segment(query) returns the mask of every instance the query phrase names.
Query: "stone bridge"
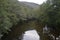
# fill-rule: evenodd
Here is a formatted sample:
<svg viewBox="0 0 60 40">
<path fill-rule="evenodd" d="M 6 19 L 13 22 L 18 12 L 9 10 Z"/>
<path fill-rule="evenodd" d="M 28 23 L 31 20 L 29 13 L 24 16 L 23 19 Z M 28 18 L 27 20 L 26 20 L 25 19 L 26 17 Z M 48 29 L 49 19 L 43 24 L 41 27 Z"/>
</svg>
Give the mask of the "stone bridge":
<svg viewBox="0 0 60 40">
<path fill-rule="evenodd" d="M 21 19 L 19 23 L 18 21 L 18 24 L 14 26 L 13 24 L 13 28 L 12 26 L 11 30 L 8 34 L 4 34 L 4 35 L 1 40 L 14 40 L 18 39 L 19 36 L 23 36 L 22 35 L 25 31 L 34 29 L 37 30 L 37 31 L 39 35 L 41 40 L 49 40 L 48 36 L 43 36 L 43 27 L 46 25 L 41 24 L 38 19 L 33 18 L 33 19 L 24 20 L 22 21 Z"/>
</svg>

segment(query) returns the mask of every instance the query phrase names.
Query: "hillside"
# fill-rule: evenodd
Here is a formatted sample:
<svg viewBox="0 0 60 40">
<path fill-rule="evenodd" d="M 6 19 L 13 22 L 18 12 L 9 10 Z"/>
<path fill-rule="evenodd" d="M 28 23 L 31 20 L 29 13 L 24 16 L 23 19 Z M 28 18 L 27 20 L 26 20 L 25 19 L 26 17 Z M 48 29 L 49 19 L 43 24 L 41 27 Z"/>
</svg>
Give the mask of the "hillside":
<svg viewBox="0 0 60 40">
<path fill-rule="evenodd" d="M 28 7 L 33 8 L 38 8 L 40 6 L 38 4 L 30 2 L 23 2 L 25 1 L 22 2 L 21 0 L 20 4 L 21 4 Z"/>
</svg>

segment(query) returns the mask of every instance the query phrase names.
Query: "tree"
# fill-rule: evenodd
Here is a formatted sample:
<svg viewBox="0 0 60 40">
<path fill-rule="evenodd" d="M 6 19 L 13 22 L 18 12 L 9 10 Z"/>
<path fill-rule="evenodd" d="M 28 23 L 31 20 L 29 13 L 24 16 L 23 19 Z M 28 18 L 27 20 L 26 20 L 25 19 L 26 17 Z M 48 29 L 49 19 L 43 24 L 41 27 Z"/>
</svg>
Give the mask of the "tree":
<svg viewBox="0 0 60 40">
<path fill-rule="evenodd" d="M 27 18 L 31 17 L 32 9 L 31 9 L 28 7 L 22 4 L 19 4 L 21 3 L 16 0 L 0 0 L 0 34 L 2 34 L 2 35 L 6 33 L 8 34 L 8 31 L 12 31 L 10 30 L 12 29 L 16 26 L 14 25 L 18 25 L 16 24 L 22 20 L 28 19 L 26 18 L 29 17 Z M 22 24 L 22 23 L 21 22 L 21 24 Z"/>
</svg>

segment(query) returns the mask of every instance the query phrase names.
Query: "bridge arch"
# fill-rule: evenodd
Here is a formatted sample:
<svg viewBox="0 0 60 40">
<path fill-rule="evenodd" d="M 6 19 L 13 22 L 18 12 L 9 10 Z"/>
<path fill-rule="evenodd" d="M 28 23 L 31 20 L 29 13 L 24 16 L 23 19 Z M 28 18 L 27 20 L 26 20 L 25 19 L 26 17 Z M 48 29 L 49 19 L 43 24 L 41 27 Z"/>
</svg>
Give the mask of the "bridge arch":
<svg viewBox="0 0 60 40">
<path fill-rule="evenodd" d="M 16 40 L 16 38 L 17 38 L 21 35 L 23 35 L 21 34 L 28 30 L 36 29 L 38 32 L 38 28 L 36 27 L 39 27 L 41 29 L 39 26 L 41 25 L 39 24 L 38 20 L 33 18 L 34 19 L 30 19 L 21 21 L 16 25 L 12 27 L 10 32 L 6 35 L 4 35 L 8 37 L 2 37 L 2 40 Z"/>
</svg>

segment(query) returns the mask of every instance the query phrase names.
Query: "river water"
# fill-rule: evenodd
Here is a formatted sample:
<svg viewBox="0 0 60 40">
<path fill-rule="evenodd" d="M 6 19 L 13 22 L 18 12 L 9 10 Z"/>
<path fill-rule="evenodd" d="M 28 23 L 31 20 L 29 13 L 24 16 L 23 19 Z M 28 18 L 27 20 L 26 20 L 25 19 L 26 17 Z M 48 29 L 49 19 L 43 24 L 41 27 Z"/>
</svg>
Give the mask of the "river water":
<svg viewBox="0 0 60 40">
<path fill-rule="evenodd" d="M 23 36 L 23 39 L 21 40 L 39 40 L 39 36 L 36 30 L 29 30 L 28 32 L 27 30 Z"/>
</svg>

